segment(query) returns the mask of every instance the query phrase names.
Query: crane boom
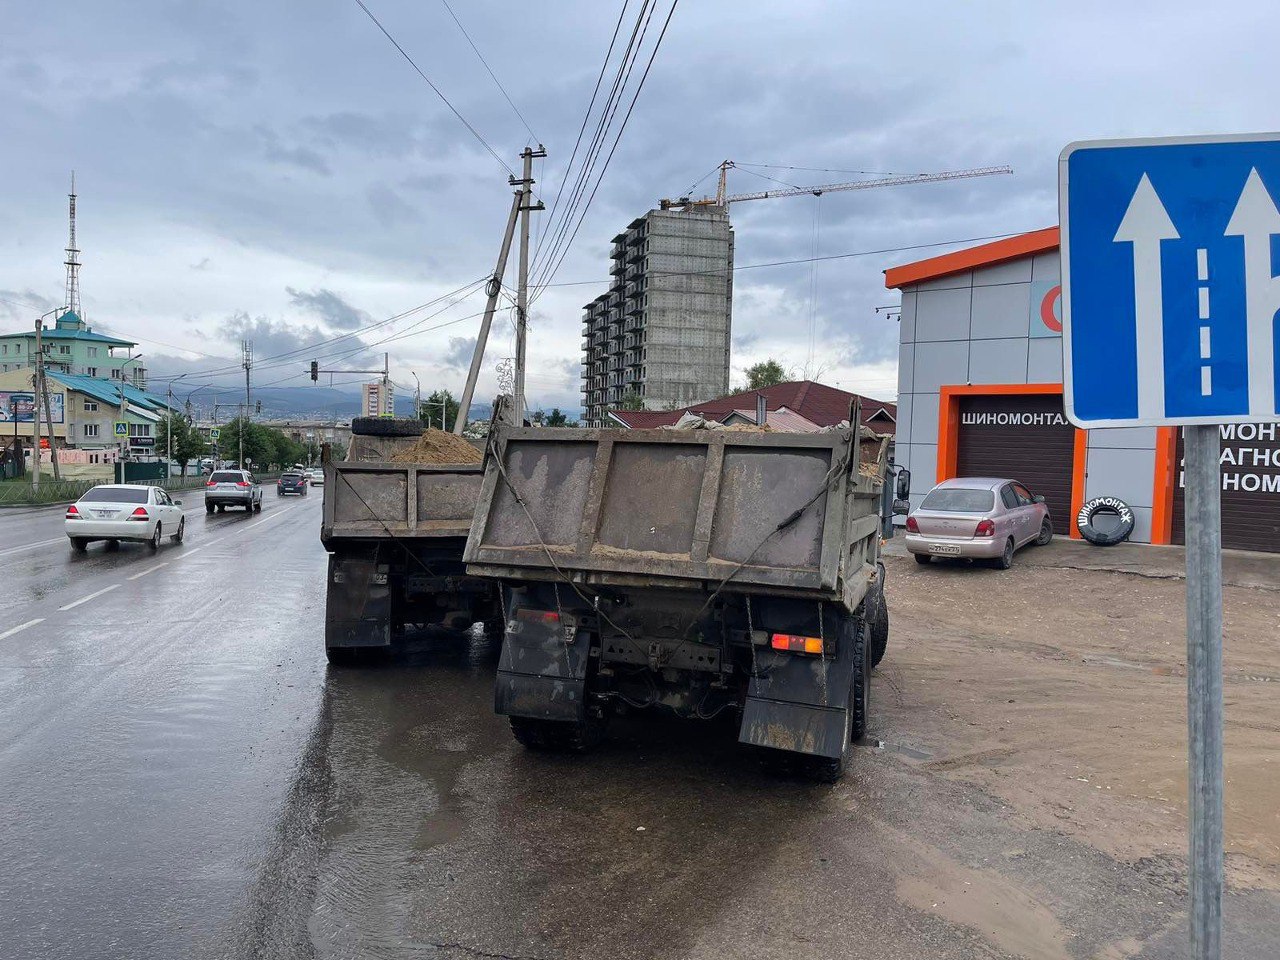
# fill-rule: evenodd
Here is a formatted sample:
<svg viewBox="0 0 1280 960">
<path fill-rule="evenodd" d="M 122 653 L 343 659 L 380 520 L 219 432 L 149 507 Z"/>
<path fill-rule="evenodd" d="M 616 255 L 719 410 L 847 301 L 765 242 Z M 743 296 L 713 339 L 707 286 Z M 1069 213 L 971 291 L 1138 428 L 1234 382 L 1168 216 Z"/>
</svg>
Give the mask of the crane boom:
<svg viewBox="0 0 1280 960">
<path fill-rule="evenodd" d="M 925 173 L 802 187 L 795 187 L 727 195 L 725 188 L 727 170 L 734 167 L 733 161 L 725 161 L 720 167 L 720 175 L 716 197 L 694 200 L 684 197 L 677 200 L 663 199 L 660 203 L 661 208 L 704 206 L 726 206 L 731 203 L 762 199 L 809 195 L 820 196 L 824 193 L 895 186 L 918 183 L 946 181 L 1013 173 L 1012 168 L 1007 165 L 1003 165 L 933 173 Z"/>
</svg>

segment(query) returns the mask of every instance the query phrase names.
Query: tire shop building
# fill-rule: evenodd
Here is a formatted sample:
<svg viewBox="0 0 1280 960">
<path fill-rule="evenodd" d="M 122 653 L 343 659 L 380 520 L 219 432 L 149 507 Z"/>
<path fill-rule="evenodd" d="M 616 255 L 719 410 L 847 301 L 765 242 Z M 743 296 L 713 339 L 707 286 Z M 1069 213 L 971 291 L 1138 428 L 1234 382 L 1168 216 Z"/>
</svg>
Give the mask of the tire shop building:
<svg viewBox="0 0 1280 960">
<path fill-rule="evenodd" d="M 897 463 L 912 470 L 914 508 L 936 481 L 965 475 L 1015 478 L 1046 498 L 1057 533 L 1079 538 L 1076 517 L 1085 502 L 1102 496 L 1122 499 L 1135 515 L 1131 541 L 1159 544 L 1183 543 L 1182 439 L 1177 428 L 1076 429 L 1065 417 L 1062 394 L 1059 231 L 1052 227 L 885 270 L 886 287 L 901 291 Z M 1222 427 L 1222 492 L 1223 546 L 1280 553 L 1280 424 L 1241 424 Z"/>
</svg>

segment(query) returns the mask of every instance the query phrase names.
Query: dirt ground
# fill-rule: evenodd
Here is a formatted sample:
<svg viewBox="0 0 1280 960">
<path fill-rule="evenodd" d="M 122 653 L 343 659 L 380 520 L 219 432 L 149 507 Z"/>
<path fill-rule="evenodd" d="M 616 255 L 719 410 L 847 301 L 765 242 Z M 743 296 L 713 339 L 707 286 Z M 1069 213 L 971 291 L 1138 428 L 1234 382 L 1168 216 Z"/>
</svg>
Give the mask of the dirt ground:
<svg viewBox="0 0 1280 960">
<path fill-rule="evenodd" d="M 1057 545 L 1020 554 L 1011 571 L 997 571 L 949 561 L 921 567 L 905 556 L 889 557 L 888 591 L 893 620 L 891 654 L 877 674 L 887 731 L 910 730 L 909 742 L 884 743 L 883 749 L 922 769 L 974 786 L 1003 800 L 1032 827 L 1059 831 L 1145 873 L 1183 886 L 1187 841 L 1186 712 L 1184 583 L 1155 568 L 1143 573 L 1072 569 Z M 1231 891 L 1280 889 L 1280 575 L 1271 587 L 1226 587 L 1224 600 L 1225 820 L 1228 884 Z"/>
</svg>

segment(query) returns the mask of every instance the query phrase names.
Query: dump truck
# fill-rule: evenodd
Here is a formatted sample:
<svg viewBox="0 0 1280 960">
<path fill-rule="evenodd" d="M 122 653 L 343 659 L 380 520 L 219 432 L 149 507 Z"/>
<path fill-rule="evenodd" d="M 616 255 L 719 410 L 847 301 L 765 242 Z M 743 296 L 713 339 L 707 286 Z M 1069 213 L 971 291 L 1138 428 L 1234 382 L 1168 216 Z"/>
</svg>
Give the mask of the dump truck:
<svg viewBox="0 0 1280 960">
<path fill-rule="evenodd" d="M 888 643 L 888 616 L 879 546 L 887 439 L 859 426 L 806 434 L 723 430 L 634 430 L 501 427 L 494 431 L 464 560 L 469 574 L 501 581 L 504 629 L 495 689 L 495 710 L 508 716 L 514 737 L 528 748 L 584 751 L 599 741 L 613 712 L 665 709 L 689 718 L 709 719 L 730 711 L 738 718 L 739 740 L 763 749 L 765 758 L 827 781 L 840 778 L 868 721 L 870 672 Z M 848 423 L 859 424 L 856 406 Z"/>
<path fill-rule="evenodd" d="M 395 652 L 410 629 L 431 626 L 459 628 L 496 619 L 499 606 L 496 584 L 467 574 L 462 559 L 484 472 L 481 463 L 398 462 L 401 454 L 420 440 L 426 428 L 422 421 L 356 417 L 345 460 L 326 462 L 321 540 L 329 554 L 324 642 L 329 661 L 337 666 L 359 664 L 375 653 Z"/>
</svg>

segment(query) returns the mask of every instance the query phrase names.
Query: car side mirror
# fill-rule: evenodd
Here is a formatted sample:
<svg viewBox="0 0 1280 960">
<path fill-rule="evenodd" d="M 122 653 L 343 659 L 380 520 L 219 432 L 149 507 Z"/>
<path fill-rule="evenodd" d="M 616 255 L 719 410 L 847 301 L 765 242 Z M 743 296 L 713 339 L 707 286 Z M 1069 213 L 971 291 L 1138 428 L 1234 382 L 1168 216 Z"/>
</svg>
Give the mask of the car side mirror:
<svg viewBox="0 0 1280 960">
<path fill-rule="evenodd" d="M 1042 504 L 1046 502 L 1045 496 L 1041 495 L 1035 495 L 1033 498 L 1034 502 L 1038 504 Z"/>
<path fill-rule="evenodd" d="M 911 507 L 909 499 L 899 498 L 893 501 L 893 514 L 896 516 L 907 516 L 910 512 Z"/>
<path fill-rule="evenodd" d="M 908 499 L 910 495 L 911 473 L 909 469 L 905 468 L 899 468 L 896 479 L 895 496 L 897 500 L 904 500 Z"/>
<path fill-rule="evenodd" d="M 179 499 L 180 500 L 177 500 L 173 501 L 175 506 L 181 506 L 183 505 L 183 501 Z"/>
</svg>

